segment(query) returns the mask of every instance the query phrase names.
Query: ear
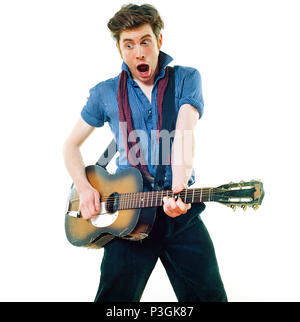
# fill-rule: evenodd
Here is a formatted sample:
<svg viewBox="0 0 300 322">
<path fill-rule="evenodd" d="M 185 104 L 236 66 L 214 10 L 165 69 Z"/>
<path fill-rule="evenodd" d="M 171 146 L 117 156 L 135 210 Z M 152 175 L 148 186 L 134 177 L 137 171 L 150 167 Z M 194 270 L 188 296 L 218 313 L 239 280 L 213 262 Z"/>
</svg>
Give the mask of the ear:
<svg viewBox="0 0 300 322">
<path fill-rule="evenodd" d="M 119 52 L 122 59 L 123 59 L 122 53 L 120 47 L 118 40 L 116 43 L 116 46 Z"/>
<path fill-rule="evenodd" d="M 162 34 L 160 34 L 158 40 L 158 49 L 160 50 L 162 46 L 163 41 Z"/>
</svg>

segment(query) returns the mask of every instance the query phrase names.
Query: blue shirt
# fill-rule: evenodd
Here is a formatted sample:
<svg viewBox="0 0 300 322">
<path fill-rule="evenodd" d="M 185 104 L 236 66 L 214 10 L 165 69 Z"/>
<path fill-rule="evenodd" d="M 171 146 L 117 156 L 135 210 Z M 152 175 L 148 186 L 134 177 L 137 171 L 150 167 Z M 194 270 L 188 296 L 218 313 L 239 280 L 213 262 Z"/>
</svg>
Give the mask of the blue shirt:
<svg viewBox="0 0 300 322">
<path fill-rule="evenodd" d="M 153 139 L 157 124 L 158 117 L 157 108 L 157 84 L 160 79 L 164 77 L 166 66 L 174 59 L 160 50 L 159 59 L 159 70 L 155 78 L 152 93 L 151 103 L 134 80 L 127 65 L 123 61 L 122 69 L 128 73 L 127 85 L 129 105 L 130 105 L 133 123 L 135 130 L 142 130 L 137 133 L 145 133 L 139 137 L 140 139 L 140 146 L 145 160 L 148 160 L 148 171 L 154 178 L 156 169 L 155 158 L 158 152 L 158 146 Z M 104 125 L 104 122 L 108 122 L 117 144 L 119 155 L 116 160 L 117 172 L 131 166 L 128 162 L 123 142 L 123 138 L 119 128 L 120 124 L 117 98 L 118 84 L 120 75 L 99 83 L 90 90 L 90 95 L 86 103 L 81 112 L 81 116 L 85 122 L 94 127 L 100 127 Z M 174 66 L 175 72 L 175 108 L 177 116 L 180 107 L 184 104 L 190 104 L 198 110 L 200 119 L 203 113 L 203 102 L 201 82 L 201 76 L 197 69 L 189 67 L 178 66 Z M 167 164 L 166 168 L 165 187 L 170 187 L 172 182 L 172 173 L 171 166 Z M 192 175 L 189 181 L 189 186 L 195 182 L 194 169 Z"/>
</svg>

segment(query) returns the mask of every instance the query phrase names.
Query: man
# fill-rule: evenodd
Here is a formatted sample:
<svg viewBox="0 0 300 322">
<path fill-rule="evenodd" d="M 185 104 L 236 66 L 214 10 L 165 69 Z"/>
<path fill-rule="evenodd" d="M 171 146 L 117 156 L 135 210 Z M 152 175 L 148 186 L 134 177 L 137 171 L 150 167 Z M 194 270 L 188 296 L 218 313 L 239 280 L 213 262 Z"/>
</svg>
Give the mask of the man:
<svg viewBox="0 0 300 322">
<path fill-rule="evenodd" d="M 64 157 L 67 168 L 73 180 L 80 198 L 80 207 L 83 218 L 88 220 L 97 215 L 100 210 L 100 197 L 98 191 L 93 188 L 86 178 L 85 169 L 80 152 L 80 147 L 95 128 L 103 126 L 104 122 L 108 121 L 117 143 L 119 154 L 117 161 L 117 171 L 133 165 L 133 159 L 129 157 L 127 144 L 121 124 L 129 122 L 135 130 L 146 134 L 141 137 L 138 156 L 141 171 L 145 178 L 156 177 L 157 163 L 153 161 L 159 148 L 158 141 L 150 133 L 161 128 L 161 94 L 169 76 L 168 64 L 172 61 L 171 57 L 161 51 L 163 22 L 155 8 L 150 5 L 140 5 L 129 4 L 121 8 L 109 22 L 108 26 L 114 38 L 123 62 L 121 74 L 114 78 L 101 82 L 91 89 L 89 98 L 81 113 L 81 117 L 64 144 Z M 212 242 L 199 214 L 206 208 L 204 204 L 186 204 L 179 198 L 164 197 L 164 207 L 158 207 L 154 226 L 149 236 L 141 242 L 137 242 L 116 238 L 104 246 L 100 283 L 95 301 L 139 301 L 148 279 L 158 259 L 161 259 L 179 301 L 227 301 L 226 294 L 220 276 Z M 194 131 L 197 121 L 202 116 L 203 106 L 200 75 L 197 70 L 190 67 L 174 66 L 175 85 L 174 92 L 175 108 L 174 113 L 176 124 L 176 129 L 171 152 L 171 164 L 165 165 L 165 175 L 164 188 L 171 187 L 175 194 L 194 182 L 193 160 L 194 150 Z M 181 140 L 185 133 L 192 133 L 191 140 Z M 189 153 L 183 154 L 187 149 Z"/>
</svg>

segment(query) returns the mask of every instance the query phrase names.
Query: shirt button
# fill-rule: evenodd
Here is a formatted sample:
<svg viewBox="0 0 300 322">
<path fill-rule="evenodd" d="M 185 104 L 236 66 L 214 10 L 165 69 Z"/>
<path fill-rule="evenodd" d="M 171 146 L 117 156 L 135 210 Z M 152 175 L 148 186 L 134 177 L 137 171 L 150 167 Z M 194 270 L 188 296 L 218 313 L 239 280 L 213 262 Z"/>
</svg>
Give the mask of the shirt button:
<svg viewBox="0 0 300 322">
<path fill-rule="evenodd" d="M 152 114 L 152 110 L 149 110 L 148 113 L 151 114 Z"/>
</svg>

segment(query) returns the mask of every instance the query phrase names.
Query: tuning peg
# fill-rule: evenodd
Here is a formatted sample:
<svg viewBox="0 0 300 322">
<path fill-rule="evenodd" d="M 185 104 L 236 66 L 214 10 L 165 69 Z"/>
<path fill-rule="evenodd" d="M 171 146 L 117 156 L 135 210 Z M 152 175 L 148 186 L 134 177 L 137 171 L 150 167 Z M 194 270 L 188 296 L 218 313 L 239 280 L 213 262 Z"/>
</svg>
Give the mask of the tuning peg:
<svg viewBox="0 0 300 322">
<path fill-rule="evenodd" d="M 236 205 L 230 205 L 230 208 L 234 211 L 236 211 Z"/>
<path fill-rule="evenodd" d="M 251 207 L 256 211 L 257 209 L 258 211 L 259 205 L 256 204 Z"/>
<path fill-rule="evenodd" d="M 241 207 L 245 212 L 247 209 L 247 205 L 241 205 Z"/>
</svg>

